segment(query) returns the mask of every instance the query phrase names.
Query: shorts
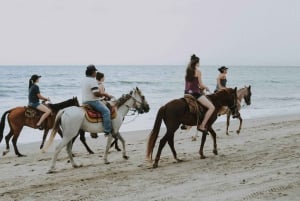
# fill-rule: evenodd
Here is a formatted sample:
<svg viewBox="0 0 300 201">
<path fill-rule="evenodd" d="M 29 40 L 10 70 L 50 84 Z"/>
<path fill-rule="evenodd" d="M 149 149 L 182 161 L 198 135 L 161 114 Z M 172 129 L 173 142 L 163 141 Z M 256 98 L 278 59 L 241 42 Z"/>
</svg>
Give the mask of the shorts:
<svg viewBox="0 0 300 201">
<path fill-rule="evenodd" d="M 193 92 L 194 93 L 186 93 L 184 94 L 189 94 L 196 98 L 197 99 L 201 97 L 203 95 L 201 93 L 197 93 Z"/>
<path fill-rule="evenodd" d="M 35 108 L 36 108 L 42 103 L 36 102 L 38 103 L 29 103 L 28 106 Z"/>
</svg>

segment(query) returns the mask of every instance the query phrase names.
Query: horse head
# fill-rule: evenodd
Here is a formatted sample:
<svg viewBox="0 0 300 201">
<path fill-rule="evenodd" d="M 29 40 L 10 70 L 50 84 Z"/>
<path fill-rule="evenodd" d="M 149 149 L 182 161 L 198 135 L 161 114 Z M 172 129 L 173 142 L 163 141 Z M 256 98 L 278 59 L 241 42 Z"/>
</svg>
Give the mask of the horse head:
<svg viewBox="0 0 300 201">
<path fill-rule="evenodd" d="M 130 95 L 134 102 L 133 107 L 139 114 L 141 114 L 149 112 L 150 108 L 149 105 L 146 100 L 144 95 L 142 94 L 141 90 L 137 87 L 132 91 L 131 91 Z"/>
<path fill-rule="evenodd" d="M 244 87 L 246 88 L 246 92 L 244 96 L 245 103 L 248 105 L 252 104 L 251 103 L 251 94 L 252 96 L 251 89 L 251 85 L 248 86 L 250 87 Z"/>
</svg>

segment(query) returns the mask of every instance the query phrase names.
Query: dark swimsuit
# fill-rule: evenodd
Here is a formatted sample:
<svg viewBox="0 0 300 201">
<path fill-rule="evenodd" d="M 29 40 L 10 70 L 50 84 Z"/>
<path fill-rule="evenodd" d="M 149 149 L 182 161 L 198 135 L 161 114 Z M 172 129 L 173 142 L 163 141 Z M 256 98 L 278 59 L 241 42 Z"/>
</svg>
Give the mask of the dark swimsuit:
<svg viewBox="0 0 300 201">
<path fill-rule="evenodd" d="M 185 85 L 185 89 L 184 93 L 187 94 L 189 94 L 193 96 L 197 99 L 202 96 L 199 86 L 198 77 L 195 77 L 191 80 L 193 81 L 186 81 Z"/>
<path fill-rule="evenodd" d="M 220 83 L 222 87 L 226 87 L 227 81 L 226 77 L 225 79 L 221 79 L 220 82 Z M 218 83 L 215 90 L 215 92 L 219 90 Z"/>
</svg>

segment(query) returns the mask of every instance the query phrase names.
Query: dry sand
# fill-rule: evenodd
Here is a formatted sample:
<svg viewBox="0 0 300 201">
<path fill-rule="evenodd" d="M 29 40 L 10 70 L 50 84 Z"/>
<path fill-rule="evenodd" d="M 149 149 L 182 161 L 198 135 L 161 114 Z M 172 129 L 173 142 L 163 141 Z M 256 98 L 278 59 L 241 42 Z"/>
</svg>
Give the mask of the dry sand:
<svg viewBox="0 0 300 201">
<path fill-rule="evenodd" d="M 196 141 L 190 141 L 196 131 L 182 132 L 178 131 L 175 136 L 175 147 L 179 157 L 185 162 L 175 163 L 168 145 L 164 148 L 158 169 L 152 169 L 150 164 L 145 161 L 145 150 L 147 138 L 149 131 L 143 131 L 123 133 L 127 146 L 127 153 L 130 159 L 126 160 L 122 159 L 121 153 L 112 149 L 108 157 L 112 164 L 107 165 L 103 164 L 103 154 L 106 141 L 103 135 L 96 139 L 87 138 L 87 142 L 96 153 L 90 156 L 78 139 L 74 146 L 75 160 L 83 164 L 81 168 L 73 168 L 67 161 L 67 155 L 64 149 L 58 158 L 55 174 L 45 174 L 50 166 L 50 162 L 55 146 L 53 144 L 48 153 L 43 154 L 39 153 L 39 143 L 19 144 L 19 151 L 28 157 L 17 158 L 12 150 L 8 155 L 0 157 L 0 200 L 101 200 L 138 201 L 153 200 L 162 201 L 170 200 L 174 201 L 181 200 L 210 200 L 214 201 L 221 200 L 239 201 L 244 200 L 274 200 L 278 201 L 299 200 L 300 190 L 300 116 L 288 116 L 272 117 L 254 120 L 245 120 L 241 134 L 237 135 L 233 130 L 237 127 L 237 121 L 233 121 L 230 128 L 231 132 L 229 136 L 225 135 L 225 122 L 216 123 L 214 127 L 218 136 L 217 140 L 219 155 L 215 156 L 212 152 L 212 138 L 207 138 L 204 154 L 209 158 L 201 160 L 198 153 L 200 142 L 200 138 Z M 4 150 L 4 142 L 2 142 L 0 148 Z M 162 128 L 160 135 L 161 138 L 164 133 Z M 154 155 L 156 153 L 158 144 L 156 144 Z"/>
</svg>

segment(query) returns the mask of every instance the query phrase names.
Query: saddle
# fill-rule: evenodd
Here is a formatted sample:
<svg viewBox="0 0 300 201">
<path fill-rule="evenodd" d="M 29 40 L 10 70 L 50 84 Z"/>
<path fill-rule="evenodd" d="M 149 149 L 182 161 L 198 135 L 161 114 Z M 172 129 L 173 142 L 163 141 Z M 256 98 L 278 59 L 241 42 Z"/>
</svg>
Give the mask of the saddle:
<svg viewBox="0 0 300 201">
<path fill-rule="evenodd" d="M 82 105 L 82 106 L 85 111 L 85 116 L 88 121 L 92 123 L 96 123 L 104 121 L 103 120 L 102 114 L 100 112 L 96 111 L 90 106 L 86 104 Z M 112 106 L 108 103 L 106 104 L 110 111 L 111 117 L 111 119 L 114 119 L 117 115 L 117 110 L 115 106 Z"/>
<path fill-rule="evenodd" d="M 184 100 L 187 102 L 189 109 L 190 112 L 196 115 L 199 115 L 199 119 L 203 119 L 204 115 L 205 108 L 197 101 L 195 97 L 189 94 L 185 94 L 184 96 Z"/>
<path fill-rule="evenodd" d="M 43 112 L 40 111 L 32 107 L 28 106 L 24 106 L 25 110 L 25 117 L 28 118 L 36 119 L 40 119 L 40 116 L 41 118 Z"/>
</svg>

